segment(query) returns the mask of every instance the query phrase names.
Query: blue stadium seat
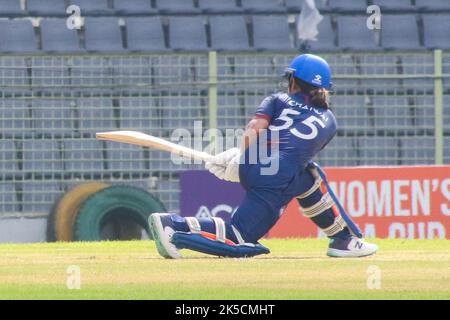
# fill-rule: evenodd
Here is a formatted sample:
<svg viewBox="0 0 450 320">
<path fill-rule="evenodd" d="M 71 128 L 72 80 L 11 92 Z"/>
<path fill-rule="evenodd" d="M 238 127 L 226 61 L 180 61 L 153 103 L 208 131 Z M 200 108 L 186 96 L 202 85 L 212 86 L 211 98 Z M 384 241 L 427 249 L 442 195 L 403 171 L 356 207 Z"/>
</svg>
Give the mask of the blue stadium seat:
<svg viewBox="0 0 450 320">
<path fill-rule="evenodd" d="M 44 0 L 46 1 L 38 0 L 27 0 L 27 10 L 29 14 L 34 15 L 44 16 L 53 15 L 66 15 L 66 9 L 64 0 Z"/>
<path fill-rule="evenodd" d="M 420 11 L 436 11 L 438 12 L 446 10 L 450 10 L 450 2 L 447 0 L 415 0 L 416 6 Z"/>
<path fill-rule="evenodd" d="M 37 213 L 48 214 L 52 206 L 58 197 L 63 193 L 60 183 L 56 181 L 47 181 L 43 181 L 23 182 L 23 204 L 22 211 L 26 213 Z"/>
<path fill-rule="evenodd" d="M 343 0 L 329 0 L 329 5 L 330 9 L 334 12 L 355 12 L 362 13 L 366 14 L 366 10 L 368 5 L 366 0 L 353 1 Z"/>
<path fill-rule="evenodd" d="M 117 130 L 116 123 L 113 111 L 112 103 L 111 99 L 101 97 L 97 98 L 93 97 L 91 98 L 81 98 L 77 100 L 77 105 L 79 116 L 79 129 L 81 133 L 90 133 L 93 137 L 96 132 L 105 131 L 110 131 Z"/>
<path fill-rule="evenodd" d="M 338 40 L 340 49 L 355 51 L 362 50 L 362 51 L 373 50 L 379 50 L 380 48 L 376 43 L 374 30 L 369 30 L 366 25 L 367 16 L 338 16 Z"/>
<path fill-rule="evenodd" d="M 418 95 L 413 98 L 412 112 L 413 116 L 412 121 L 414 126 L 420 128 L 433 129 L 435 125 L 434 108 L 434 96 L 420 96 Z"/>
<path fill-rule="evenodd" d="M 24 135 L 30 132 L 31 128 L 30 114 L 29 107 L 29 101 L 24 99 L 2 98 L 0 101 L 0 133 L 5 136 L 16 135 Z"/>
<path fill-rule="evenodd" d="M 241 128 L 244 124 L 245 120 L 242 116 L 242 112 L 243 108 L 241 104 L 237 95 L 219 95 L 218 98 L 217 114 L 218 128 L 220 129 L 237 128 Z M 253 114 L 256 109 L 256 106 L 252 106 L 253 108 Z"/>
<path fill-rule="evenodd" d="M 312 50 L 318 51 L 322 50 L 326 51 L 331 50 L 336 50 L 335 41 L 335 33 L 332 27 L 331 20 L 330 16 L 323 16 L 323 20 L 319 23 L 318 28 L 319 33 L 317 36 L 317 41 L 309 41 L 308 43 Z"/>
<path fill-rule="evenodd" d="M 170 38 L 169 36 L 170 47 L 175 50 L 207 50 L 207 41 L 206 34 L 205 21 L 202 16 L 194 16 L 192 17 L 171 17 L 169 26 L 170 30 Z"/>
<path fill-rule="evenodd" d="M 109 170 L 122 172 L 127 171 L 145 171 L 146 169 L 144 164 L 143 149 L 142 147 L 131 145 L 126 145 L 115 142 L 106 142 L 106 152 L 107 160 L 106 158 L 107 167 Z"/>
<path fill-rule="evenodd" d="M 64 149 L 64 158 L 66 171 L 74 173 L 81 172 L 101 172 L 104 168 L 102 147 L 102 143 L 93 139 L 75 139 L 73 140 L 67 139 L 63 141 Z"/>
<path fill-rule="evenodd" d="M 17 200 L 15 186 L 13 183 L 9 182 L 2 182 L 0 185 L 0 213 L 15 213 L 19 211 L 19 206 Z"/>
<path fill-rule="evenodd" d="M 186 14 L 199 13 L 200 11 L 199 9 L 194 7 L 194 1 L 192 0 L 157 0 L 156 2 L 156 6 L 160 13 L 167 14 L 177 14 L 181 13 Z"/>
<path fill-rule="evenodd" d="M 411 109 L 407 102 L 407 98 L 403 96 L 374 96 L 373 99 L 374 113 L 375 125 L 376 129 L 391 130 L 396 130 L 407 129 L 411 128 L 412 124 L 411 113 Z"/>
<path fill-rule="evenodd" d="M 226 50 L 230 51 L 237 50 L 250 50 L 248 39 L 247 29 L 245 21 L 243 16 L 212 16 L 210 19 L 212 49 L 219 50 Z"/>
<path fill-rule="evenodd" d="M 71 134 L 75 129 L 74 102 L 70 100 L 56 99 L 38 99 L 36 98 L 32 100 L 32 113 L 33 129 L 39 134 Z"/>
<path fill-rule="evenodd" d="M 199 8 L 205 13 L 220 13 L 222 14 L 226 12 L 227 13 L 238 13 L 242 11 L 242 8 L 236 6 L 236 1 L 234 0 L 223 0 L 219 1 L 215 0 L 199 0 Z"/>
<path fill-rule="evenodd" d="M 339 129 L 343 129 L 349 132 L 365 130 L 371 127 L 371 124 L 366 104 L 365 97 L 357 95 L 353 96 L 347 96 L 333 95 L 330 99 L 331 106 L 335 114 L 338 126 Z"/>
<path fill-rule="evenodd" d="M 413 165 L 426 164 L 430 165 L 435 164 L 435 141 L 434 137 L 420 136 L 414 137 L 405 137 L 400 140 L 401 144 L 401 155 L 402 165 Z"/>
<path fill-rule="evenodd" d="M 23 171 L 27 173 L 46 174 L 54 173 L 63 171 L 63 163 L 61 157 L 61 151 L 56 141 L 52 140 L 25 140 L 22 145 L 23 161 Z"/>
<path fill-rule="evenodd" d="M 278 0 L 267 0 L 263 1 L 259 0 L 241 0 L 242 6 L 246 12 L 255 13 L 281 13 L 286 12 L 286 7 L 282 5 L 282 3 Z"/>
<path fill-rule="evenodd" d="M 119 30 L 118 20 L 117 18 L 107 17 L 99 17 L 95 18 L 91 17 L 86 17 L 84 26 L 85 30 L 86 48 L 89 51 L 108 51 L 106 52 L 122 51 L 123 49 L 120 28 Z"/>
<path fill-rule="evenodd" d="M 436 14 L 429 14 L 423 15 L 424 31 L 424 43 L 427 48 L 434 49 L 450 49 L 450 13 L 444 15 Z"/>
<path fill-rule="evenodd" d="M 254 46 L 256 49 L 269 50 L 293 50 L 290 38 L 290 33 L 286 15 L 267 15 L 261 16 L 256 14 L 253 18 L 253 24 Z"/>
<path fill-rule="evenodd" d="M 23 92 L 29 89 L 29 84 L 30 78 L 28 74 L 28 68 L 29 64 L 26 58 L 20 57 L 10 57 L 4 56 L 0 61 L 0 87 L 2 91 L 14 90 L 17 89 L 17 91 Z"/>
<path fill-rule="evenodd" d="M 26 19 L 21 20 L 0 20 L 0 52 L 6 52 L 17 53 L 37 51 L 37 46 L 33 29 L 33 27 L 30 20 Z"/>
<path fill-rule="evenodd" d="M 358 158 L 357 139 L 354 137 L 336 136 L 318 155 L 317 161 L 322 165 L 327 166 L 354 166 L 358 165 L 359 157 Z"/>
<path fill-rule="evenodd" d="M 301 11 L 302 6 L 304 2 L 304 0 L 285 0 L 285 5 L 288 11 L 290 12 Z M 329 0 L 314 0 L 316 8 L 321 12 L 329 12 L 330 10 L 329 4 Z"/>
<path fill-rule="evenodd" d="M 148 132 L 155 130 L 160 129 L 162 123 L 161 114 L 162 112 L 157 99 L 150 97 L 124 97 L 119 99 L 120 109 L 120 130 L 134 130 Z"/>
<path fill-rule="evenodd" d="M 162 121 L 162 129 L 171 130 L 180 128 L 189 129 L 194 127 L 194 121 L 205 120 L 206 114 L 206 103 L 204 99 L 198 96 L 181 96 L 183 95 L 176 96 L 173 95 L 169 96 L 162 96 L 161 99 Z"/>
<path fill-rule="evenodd" d="M 383 48 L 387 49 L 402 50 L 416 50 L 420 48 L 419 39 L 419 34 L 415 15 L 399 15 L 383 14 L 381 24 L 381 31 L 382 39 L 381 41 Z"/>
<path fill-rule="evenodd" d="M 60 57 L 48 56 L 37 56 L 32 59 L 31 68 L 32 73 L 31 78 L 33 89 L 50 89 L 61 90 L 60 86 L 68 86 L 70 83 L 70 77 L 68 67 L 66 62 L 67 61 Z"/>
<path fill-rule="evenodd" d="M 372 0 L 373 4 L 379 6 L 381 10 L 381 12 L 392 11 L 414 10 L 415 8 L 412 4 L 411 0 L 394 0 L 396 1 L 388 0 Z"/>
<path fill-rule="evenodd" d="M 114 8 L 115 12 L 122 15 L 137 14 L 149 14 L 154 13 L 157 11 L 151 7 L 151 1 L 147 0 L 114 0 Z"/>
<path fill-rule="evenodd" d="M 161 22 L 160 17 L 154 16 L 156 17 L 128 18 L 126 20 L 128 45 L 128 49 L 132 51 L 165 51 L 166 49 L 163 30 Z"/>
<path fill-rule="evenodd" d="M 398 140 L 391 137 L 382 137 L 372 136 L 370 137 L 362 137 L 358 138 L 358 143 L 360 159 L 360 165 L 394 165 L 398 164 L 399 160 L 399 144 Z"/>
<path fill-rule="evenodd" d="M 113 10 L 109 8 L 108 4 L 108 0 L 94 0 L 96 1 L 88 0 L 70 0 L 71 5 L 77 5 L 80 7 L 81 11 L 81 16 L 92 15 L 105 15 L 112 14 Z"/>
<path fill-rule="evenodd" d="M 70 67 L 71 71 L 71 84 L 74 86 L 82 86 L 87 87 L 88 91 L 93 94 L 94 93 L 106 91 L 105 87 L 113 85 L 113 74 L 112 72 L 113 68 L 111 60 L 109 57 L 103 57 L 83 56 L 75 56 L 71 59 L 71 63 Z"/>
<path fill-rule="evenodd" d="M 18 169 L 16 154 L 15 143 L 11 140 L 7 140 L 3 139 L 5 140 L 0 140 L 0 176 L 11 174 L 17 171 Z"/>
<path fill-rule="evenodd" d="M 9 17 L 14 16 L 21 16 L 25 14 L 25 12 L 21 9 L 20 0 L 2 0 L 4 1 L 0 1 L 0 15 L 3 16 Z"/>
<path fill-rule="evenodd" d="M 77 52 L 81 50 L 79 44 L 78 34 L 76 29 L 71 30 L 67 28 L 66 23 L 66 19 L 43 19 L 40 23 L 42 42 L 42 50 L 49 52 Z"/>
</svg>

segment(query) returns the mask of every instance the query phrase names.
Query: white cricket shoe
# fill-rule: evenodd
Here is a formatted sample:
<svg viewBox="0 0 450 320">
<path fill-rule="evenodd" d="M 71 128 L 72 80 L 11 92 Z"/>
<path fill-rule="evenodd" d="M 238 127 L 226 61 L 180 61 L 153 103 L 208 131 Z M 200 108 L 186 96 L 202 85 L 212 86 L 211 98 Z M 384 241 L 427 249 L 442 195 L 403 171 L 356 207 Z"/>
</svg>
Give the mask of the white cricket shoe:
<svg viewBox="0 0 450 320">
<path fill-rule="evenodd" d="M 159 254 L 165 258 L 170 259 L 178 259 L 182 257 L 175 245 L 171 241 L 172 235 L 176 232 L 171 218 L 171 214 L 165 213 L 154 213 L 150 215 L 148 220 L 149 224 L 149 228 L 152 234 Z"/>
<path fill-rule="evenodd" d="M 378 246 L 374 244 L 370 244 L 362 239 L 352 236 L 347 239 L 334 238 L 330 239 L 329 249 L 328 247 L 327 255 L 331 257 L 363 257 L 368 256 L 374 254 L 378 250 Z"/>
</svg>

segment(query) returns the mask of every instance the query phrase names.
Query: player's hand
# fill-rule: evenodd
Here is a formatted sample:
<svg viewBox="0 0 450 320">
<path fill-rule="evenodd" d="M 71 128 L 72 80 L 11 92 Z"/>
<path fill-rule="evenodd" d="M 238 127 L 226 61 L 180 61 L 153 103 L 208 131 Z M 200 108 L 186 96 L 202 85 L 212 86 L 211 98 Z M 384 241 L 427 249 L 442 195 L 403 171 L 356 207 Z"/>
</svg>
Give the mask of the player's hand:
<svg viewBox="0 0 450 320">
<path fill-rule="evenodd" d="M 235 157 L 238 155 L 240 156 L 240 149 L 236 148 L 231 148 L 227 150 L 214 156 L 214 163 L 218 165 L 227 166 L 230 161 Z"/>
<path fill-rule="evenodd" d="M 213 161 L 209 162 L 208 160 L 205 164 L 205 168 L 217 177 L 223 180 L 235 182 L 239 182 L 239 160 L 241 154 L 239 148 L 231 148 L 215 156 Z"/>
<path fill-rule="evenodd" d="M 239 167 L 241 155 L 240 152 L 235 157 L 230 160 L 225 170 L 223 180 L 224 180 L 232 182 L 240 182 L 239 175 Z"/>
</svg>

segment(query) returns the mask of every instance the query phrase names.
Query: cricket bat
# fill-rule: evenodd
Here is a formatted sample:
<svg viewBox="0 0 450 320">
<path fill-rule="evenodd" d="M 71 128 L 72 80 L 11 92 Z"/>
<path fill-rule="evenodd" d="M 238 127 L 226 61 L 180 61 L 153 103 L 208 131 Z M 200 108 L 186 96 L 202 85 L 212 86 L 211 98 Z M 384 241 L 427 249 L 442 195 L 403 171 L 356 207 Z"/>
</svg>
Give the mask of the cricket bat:
<svg viewBox="0 0 450 320">
<path fill-rule="evenodd" d="M 212 155 L 205 152 L 199 151 L 183 146 L 171 142 L 158 137 L 153 136 L 137 131 L 112 131 L 108 132 L 102 132 L 96 133 L 96 140 L 103 140 L 119 142 L 137 145 L 156 149 L 176 154 L 186 158 L 213 162 L 214 158 Z"/>
</svg>

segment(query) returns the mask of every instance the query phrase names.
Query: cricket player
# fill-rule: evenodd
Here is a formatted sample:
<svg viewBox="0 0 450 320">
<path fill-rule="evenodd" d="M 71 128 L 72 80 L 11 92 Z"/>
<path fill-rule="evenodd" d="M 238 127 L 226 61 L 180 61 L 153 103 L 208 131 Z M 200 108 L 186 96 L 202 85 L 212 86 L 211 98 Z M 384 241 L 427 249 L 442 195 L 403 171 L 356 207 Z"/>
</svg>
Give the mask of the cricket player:
<svg viewBox="0 0 450 320">
<path fill-rule="evenodd" d="M 288 82 L 288 92 L 274 94 L 265 98 L 248 124 L 244 133 L 241 148 L 232 148 L 215 156 L 213 161 L 206 163 L 205 167 L 220 179 L 228 181 L 239 182 L 246 189 L 246 196 L 228 224 L 218 217 L 208 218 L 182 217 L 176 214 L 156 213 L 150 216 L 149 223 L 158 251 L 164 258 L 181 258 L 179 249 L 189 249 L 212 255 L 228 257 L 248 257 L 270 253 L 269 249 L 257 242 L 276 224 L 286 206 L 292 199 L 296 198 L 304 215 L 312 220 L 330 239 L 327 255 L 331 257 L 361 257 L 374 254 L 378 249 L 376 245 L 368 243 L 362 239 L 359 230 L 345 213 L 329 187 L 324 174 L 320 167 L 312 161 L 313 157 L 329 143 L 336 133 L 337 127 L 336 120 L 328 103 L 328 91 L 331 87 L 331 71 L 327 62 L 321 57 L 310 54 L 305 54 L 295 57 L 287 69 L 285 75 Z M 251 150 L 255 150 L 254 146 L 261 147 L 263 143 L 271 145 L 270 151 L 265 155 L 258 154 L 256 161 L 251 161 Z M 277 161 L 276 172 L 264 172 L 273 161 Z M 267 139 L 260 139 L 262 133 L 267 134 Z"/>
</svg>

